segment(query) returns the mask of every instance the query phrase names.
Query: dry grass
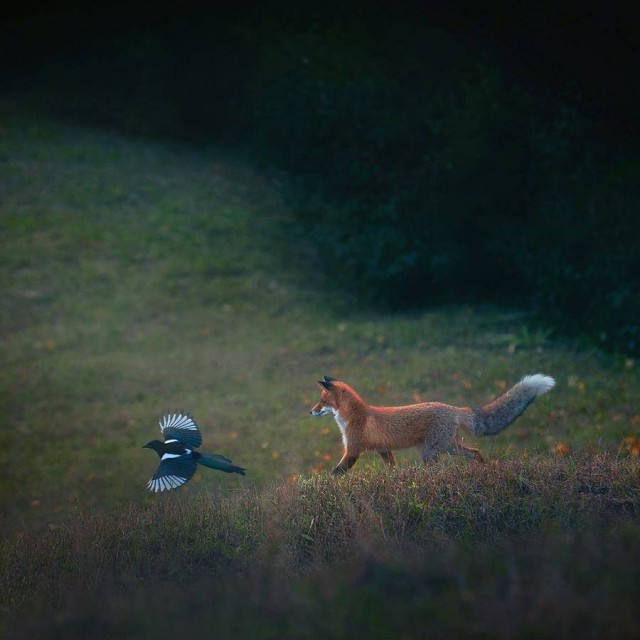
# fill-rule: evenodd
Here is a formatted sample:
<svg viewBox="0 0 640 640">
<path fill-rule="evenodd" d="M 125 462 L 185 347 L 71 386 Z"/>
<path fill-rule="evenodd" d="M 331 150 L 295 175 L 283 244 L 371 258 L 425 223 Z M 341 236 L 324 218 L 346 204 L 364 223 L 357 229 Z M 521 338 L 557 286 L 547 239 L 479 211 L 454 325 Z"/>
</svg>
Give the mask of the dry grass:
<svg viewBox="0 0 640 640">
<path fill-rule="evenodd" d="M 25 536 L 3 548 L 4 613 L 12 619 L 15 637 L 53 637 L 64 630 L 65 638 L 152 635 L 167 637 L 185 625 L 194 633 L 205 633 L 213 620 L 224 638 L 242 633 L 254 637 L 316 637 L 330 634 L 344 637 L 356 631 L 381 638 L 394 630 L 403 637 L 488 634 L 494 637 L 527 637 L 529 633 L 567 637 L 579 632 L 587 637 L 626 637 L 639 621 L 633 603 L 638 598 L 640 469 L 637 459 L 598 455 L 552 460 L 540 458 L 461 467 L 443 462 L 428 469 L 412 467 L 390 473 L 372 470 L 335 480 L 322 475 L 255 491 L 180 497 L 145 508 L 133 507 L 111 515 L 80 514 L 73 523 Z M 158 610 L 170 620 L 151 615 Z"/>
</svg>

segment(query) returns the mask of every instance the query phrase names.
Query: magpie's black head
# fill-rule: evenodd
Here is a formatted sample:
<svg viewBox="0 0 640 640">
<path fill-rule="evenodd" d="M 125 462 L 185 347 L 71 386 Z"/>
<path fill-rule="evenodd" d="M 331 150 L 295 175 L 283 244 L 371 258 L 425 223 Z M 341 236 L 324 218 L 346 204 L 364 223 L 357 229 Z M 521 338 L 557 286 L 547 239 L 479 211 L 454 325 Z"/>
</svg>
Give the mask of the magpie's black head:
<svg viewBox="0 0 640 640">
<path fill-rule="evenodd" d="M 155 450 L 161 457 L 164 447 L 164 443 L 158 440 L 152 440 L 143 446 L 143 448 L 149 448 Z"/>
</svg>

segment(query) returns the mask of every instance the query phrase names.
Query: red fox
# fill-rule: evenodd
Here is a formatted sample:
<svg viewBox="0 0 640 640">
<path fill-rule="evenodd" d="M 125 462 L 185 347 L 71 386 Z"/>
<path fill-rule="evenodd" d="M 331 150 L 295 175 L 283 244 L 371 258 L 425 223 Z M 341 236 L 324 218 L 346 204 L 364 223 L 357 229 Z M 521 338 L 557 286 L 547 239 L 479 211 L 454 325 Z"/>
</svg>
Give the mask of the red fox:
<svg viewBox="0 0 640 640">
<path fill-rule="evenodd" d="M 347 384 L 327 375 L 317 383 L 321 386 L 321 399 L 310 411 L 312 416 L 333 415 L 341 431 L 344 447 L 344 455 L 332 472 L 333 475 L 344 473 L 354 465 L 361 454 L 368 450 L 378 452 L 384 462 L 391 467 L 396 463 L 392 450 L 417 446 L 424 462 L 435 459 L 441 453 L 459 454 L 484 462 L 483 458 L 477 449 L 465 446 L 456 436 L 460 426 L 474 436 L 496 435 L 519 417 L 534 399 L 552 389 L 556 383 L 553 378 L 542 374 L 526 375 L 516 384 L 491 402 L 480 408 L 457 407 L 437 402 L 429 402 L 397 407 L 381 407 L 369 405 Z"/>
</svg>

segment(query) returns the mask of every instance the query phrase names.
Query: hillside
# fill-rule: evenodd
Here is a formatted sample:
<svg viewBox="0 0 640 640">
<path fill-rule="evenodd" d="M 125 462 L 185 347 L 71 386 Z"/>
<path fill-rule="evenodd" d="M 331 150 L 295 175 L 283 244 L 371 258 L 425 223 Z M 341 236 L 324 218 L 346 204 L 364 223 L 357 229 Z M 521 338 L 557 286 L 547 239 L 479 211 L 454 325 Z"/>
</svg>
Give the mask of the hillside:
<svg viewBox="0 0 640 640">
<path fill-rule="evenodd" d="M 576 533 L 591 522 L 604 522 L 613 539 L 637 555 L 637 488 L 629 484 L 636 477 L 640 441 L 639 381 L 635 360 L 556 340 L 552 333 L 530 324 L 527 315 L 468 305 L 389 316 L 360 309 L 315 274 L 307 243 L 327 239 L 301 238 L 281 200 L 276 182 L 242 159 L 219 149 L 176 147 L 85 128 L 66 127 L 22 114 L 12 103 L 1 104 L 2 134 L 0 137 L 1 529 L 7 582 L 3 610 L 11 615 L 43 597 L 31 580 L 43 566 L 56 599 L 71 584 L 74 589 L 106 589 L 106 597 L 115 598 L 119 569 L 95 580 L 109 562 L 133 563 L 130 573 L 121 569 L 128 590 L 140 587 L 140 603 L 109 600 L 114 619 L 126 627 L 129 613 L 149 603 L 149 590 L 157 580 L 166 598 L 183 613 L 188 593 L 171 584 L 181 565 L 170 562 L 159 573 L 150 570 L 154 553 L 228 561 L 229 581 L 256 602 L 264 625 L 274 605 L 275 619 L 286 622 L 289 604 L 303 617 L 310 606 L 311 619 L 322 619 L 311 604 L 319 591 L 334 605 L 365 565 L 370 589 L 354 606 L 375 607 L 398 570 L 399 592 L 438 593 L 448 601 L 452 579 L 461 592 L 476 593 L 474 583 L 455 583 L 457 557 L 472 543 L 459 532 L 488 522 L 477 518 L 481 504 L 467 496 L 461 520 L 444 514 L 458 494 L 445 492 L 459 467 L 464 481 L 461 491 L 476 482 L 494 494 L 498 480 L 491 480 L 491 469 L 514 466 L 511 477 L 541 488 L 547 472 L 552 486 L 565 473 L 572 479 L 566 494 L 541 496 L 539 514 L 560 499 L 572 515 L 563 520 L 561 507 L 550 515 L 548 530 L 540 520 L 515 527 L 520 518 L 535 517 L 536 494 L 527 489 L 529 512 L 499 518 L 491 530 L 502 542 L 545 531 L 548 551 L 534 550 L 522 569 L 577 551 Z M 420 399 L 479 406 L 528 373 L 541 371 L 557 378 L 558 386 L 500 436 L 474 443 L 494 462 L 478 471 L 466 460 L 443 460 L 436 466 L 432 497 L 407 504 L 407 490 L 425 483 L 430 472 L 417 469 L 414 451 L 402 453 L 398 471 L 389 476 L 373 456 L 365 456 L 354 469 L 354 478 L 334 487 L 324 476 L 341 455 L 340 433 L 331 419 L 311 419 L 308 408 L 317 401 L 316 380 L 324 374 L 340 375 L 374 404 L 405 404 Z M 225 454 L 249 470 L 246 479 L 202 470 L 177 496 L 151 496 L 144 491 L 158 459 L 140 447 L 157 435 L 157 419 L 169 407 L 191 412 L 203 431 L 204 449 Z M 332 523 L 331 509 L 349 496 L 350 483 L 370 483 L 358 487 L 356 505 L 375 494 L 370 513 L 349 512 L 359 526 L 376 517 L 379 502 L 383 520 L 392 502 L 397 501 L 393 532 L 384 526 L 366 560 L 341 570 L 337 587 L 324 573 L 356 540 L 343 532 L 331 553 L 330 525 L 321 540 L 315 535 L 314 512 L 299 504 L 300 495 L 326 503 L 325 526 Z M 303 582 L 301 606 L 291 586 L 287 601 L 249 590 L 242 576 L 264 580 L 267 589 L 284 581 L 287 572 L 264 559 L 269 557 L 269 546 L 286 540 L 268 529 L 289 517 L 297 542 L 315 548 L 310 561 L 317 572 L 311 582 Z M 440 530 L 434 548 L 451 550 L 451 563 L 445 557 L 442 583 L 423 582 L 422 557 L 411 579 L 406 559 L 431 531 L 440 509 L 448 524 Z M 584 543 L 586 576 L 602 570 L 612 579 L 600 625 L 604 629 L 616 595 L 629 602 L 635 591 L 626 582 L 620 591 L 614 584 L 624 562 L 619 556 L 608 561 L 598 551 L 605 536 Z M 580 510 L 581 486 L 623 506 Z M 222 548 L 211 533 L 212 512 L 229 524 Z M 63 622 L 78 624 L 91 608 L 66 604 Z M 156 523 L 158 532 L 123 541 L 122 535 L 144 522 Z M 71 572 L 58 571 L 50 553 L 65 547 Z M 410 510 L 428 528 L 400 535 Z M 489 571 L 495 555 L 480 554 L 482 568 L 466 565 L 468 571 Z M 14 578 L 25 576 L 26 593 L 16 599 Z M 206 584 L 211 576 L 194 564 L 193 579 Z M 210 620 L 200 599 L 197 619 L 204 629 Z M 590 460 L 599 460 L 597 484 L 589 478 Z M 508 624 L 480 629 L 508 636 Z M 393 562 L 380 551 L 388 534 Z M 229 616 L 242 615 L 242 609 L 229 604 Z M 294 520 L 298 507 L 309 522 Z M 557 527 L 571 539 L 551 535 Z M 532 589 L 545 582 L 537 573 Z M 589 607 L 570 608 L 568 616 Z"/>
</svg>

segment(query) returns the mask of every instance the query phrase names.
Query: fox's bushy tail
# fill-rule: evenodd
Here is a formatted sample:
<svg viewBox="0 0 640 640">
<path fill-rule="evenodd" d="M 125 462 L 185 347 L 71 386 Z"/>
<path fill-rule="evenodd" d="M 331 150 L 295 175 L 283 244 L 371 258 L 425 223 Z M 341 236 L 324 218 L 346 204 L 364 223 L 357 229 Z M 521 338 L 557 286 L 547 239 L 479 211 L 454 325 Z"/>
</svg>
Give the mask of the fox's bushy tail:
<svg viewBox="0 0 640 640">
<path fill-rule="evenodd" d="M 247 474 L 244 468 L 234 465 L 231 460 L 219 454 L 202 453 L 197 459 L 197 462 L 202 465 L 210 468 L 228 473 L 237 473 L 243 475 Z"/>
<path fill-rule="evenodd" d="M 483 407 L 472 410 L 473 418 L 470 422 L 470 431 L 475 435 L 494 435 L 500 432 L 518 418 L 535 398 L 551 390 L 555 385 L 555 381 L 552 377 L 542 374 L 526 375 L 516 384 L 507 391 Z"/>
</svg>

